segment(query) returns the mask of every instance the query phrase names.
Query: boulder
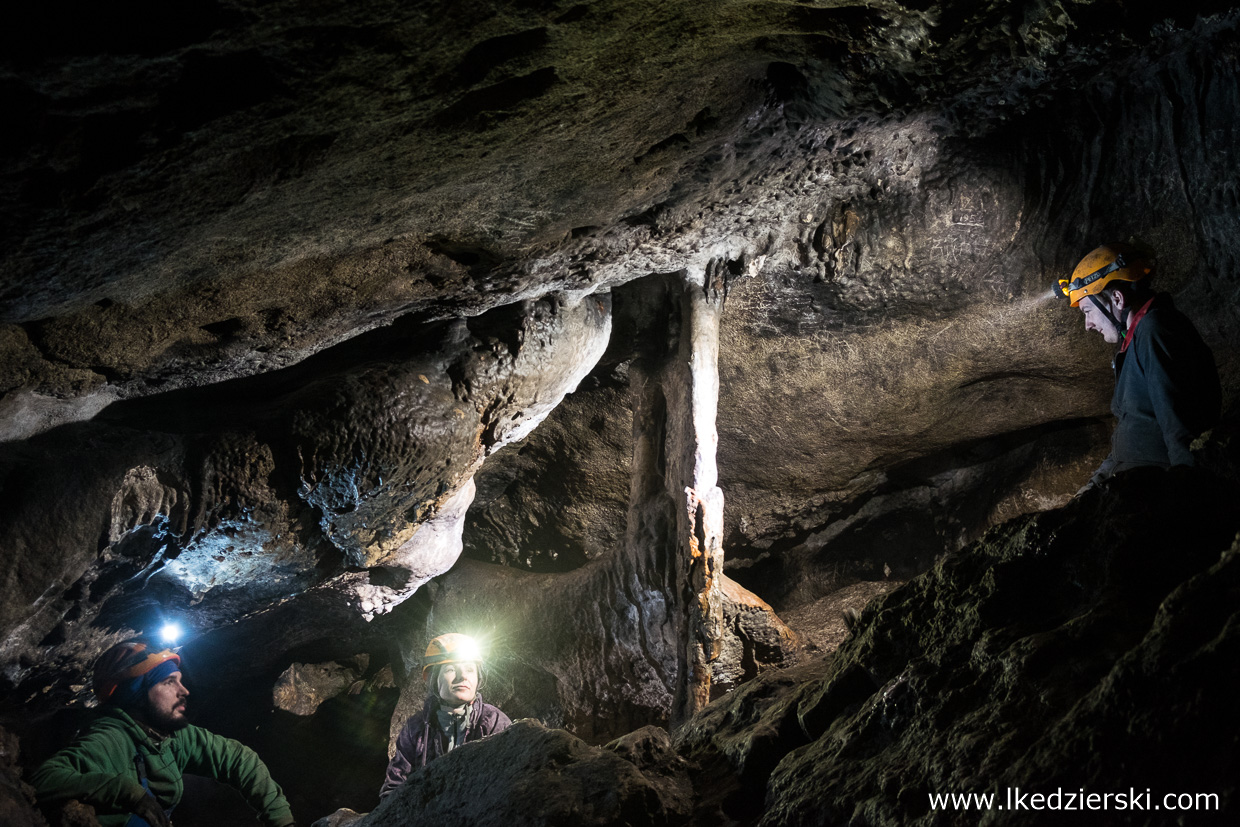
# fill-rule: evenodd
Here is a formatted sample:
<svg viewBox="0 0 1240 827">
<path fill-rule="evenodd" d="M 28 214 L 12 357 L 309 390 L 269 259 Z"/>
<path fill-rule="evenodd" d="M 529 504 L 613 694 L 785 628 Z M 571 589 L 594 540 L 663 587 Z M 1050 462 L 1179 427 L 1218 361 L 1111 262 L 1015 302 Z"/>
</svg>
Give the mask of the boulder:
<svg viewBox="0 0 1240 827">
<path fill-rule="evenodd" d="M 405 784 L 381 803 L 358 827 L 394 827 L 416 822 L 434 823 L 446 827 L 488 827 L 559 824 L 594 825 L 667 825 L 681 823 L 684 816 L 684 791 L 661 776 L 652 782 L 638 766 L 621 756 L 625 752 L 592 747 L 564 730 L 547 729 L 535 721 L 521 720 L 504 732 L 478 742 L 464 745 L 411 774 Z"/>
</svg>

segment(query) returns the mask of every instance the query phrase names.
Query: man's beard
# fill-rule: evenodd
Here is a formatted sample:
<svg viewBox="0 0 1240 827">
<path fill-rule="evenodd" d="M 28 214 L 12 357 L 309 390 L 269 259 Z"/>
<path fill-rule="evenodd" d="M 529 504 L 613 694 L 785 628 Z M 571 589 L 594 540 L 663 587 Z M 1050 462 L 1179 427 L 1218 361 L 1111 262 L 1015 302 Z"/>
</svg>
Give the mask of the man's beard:
<svg viewBox="0 0 1240 827">
<path fill-rule="evenodd" d="M 141 716 L 150 727 L 165 734 L 171 734 L 189 725 L 189 721 L 184 715 L 184 711 L 161 712 L 152 705 L 149 700 L 145 700 L 140 707 Z"/>
</svg>

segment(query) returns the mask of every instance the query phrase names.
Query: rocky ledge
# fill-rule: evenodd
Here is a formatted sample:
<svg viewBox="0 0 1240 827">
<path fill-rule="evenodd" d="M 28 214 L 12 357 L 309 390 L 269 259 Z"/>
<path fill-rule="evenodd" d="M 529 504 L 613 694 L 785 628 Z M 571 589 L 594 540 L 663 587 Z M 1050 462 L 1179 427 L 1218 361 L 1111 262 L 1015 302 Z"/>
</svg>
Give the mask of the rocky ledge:
<svg viewBox="0 0 1240 827">
<path fill-rule="evenodd" d="M 1012 520 L 866 608 L 851 635 L 834 655 L 760 675 L 702 711 L 672 735 L 651 726 L 599 748 L 530 720 L 484 742 L 468 745 L 414 774 L 406 785 L 365 818 L 342 811 L 319 824 L 377 827 L 407 823 L 415 815 L 441 825 L 631 824 L 762 825 L 1058 824 L 1066 816 L 1057 808 L 1098 809 L 1094 823 L 1189 823 L 1234 817 L 1237 782 L 1235 688 L 1240 677 L 1240 520 L 1235 484 L 1200 470 L 1124 474 L 1107 490 L 1089 492 L 1057 510 Z M 993 808 L 935 806 L 934 795 L 994 795 Z"/>
</svg>

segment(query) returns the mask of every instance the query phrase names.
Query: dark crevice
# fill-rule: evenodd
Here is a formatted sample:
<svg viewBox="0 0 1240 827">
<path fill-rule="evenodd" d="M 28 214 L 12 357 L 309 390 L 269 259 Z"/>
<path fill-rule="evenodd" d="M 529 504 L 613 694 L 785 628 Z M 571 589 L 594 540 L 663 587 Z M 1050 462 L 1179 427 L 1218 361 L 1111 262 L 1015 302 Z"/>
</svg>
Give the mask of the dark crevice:
<svg viewBox="0 0 1240 827">
<path fill-rule="evenodd" d="M 991 477 L 991 489 L 956 502 L 938 503 L 932 512 L 896 504 L 880 518 L 864 519 L 840 533 L 835 539 L 809 552 L 807 543 L 830 524 L 840 524 L 854 518 L 875 499 L 933 484 L 934 478 L 957 469 L 978 465 L 1027 448 L 1036 452 L 1050 440 L 1062 451 L 1081 453 L 1091 445 L 1089 430 L 1096 424 L 1092 419 L 1075 419 L 1044 424 L 994 437 L 967 440 L 940 451 L 886 468 L 885 481 L 848 500 L 832 504 L 829 510 L 815 515 L 819 522 L 810 528 L 794 529 L 758 549 L 734 530 L 725 540 L 729 558 L 728 575 L 751 591 L 762 595 L 780 611 L 790 607 L 780 605 L 798 583 L 793 552 L 810 553 L 815 568 L 840 585 L 859 580 L 905 579 L 917 574 L 943 552 L 962 526 L 956 523 L 986 512 L 995 496 L 1008 489 L 1000 478 Z M 1028 456 L 1004 472 L 1016 476 L 1031 460 Z M 876 545 L 889 551 L 877 556 L 868 552 Z M 730 484 L 725 477 L 720 484 L 726 493 Z"/>
<path fill-rule="evenodd" d="M 283 84 L 278 80 L 262 54 L 255 50 L 237 52 L 192 51 L 184 55 L 179 79 L 162 93 L 163 104 L 159 111 L 180 132 L 189 131 L 217 118 L 246 109 L 274 97 L 283 91 Z"/>
<path fill-rule="evenodd" d="M 689 140 L 683 133 L 676 133 L 660 141 L 653 145 L 644 153 L 634 158 L 634 163 L 639 163 L 658 153 L 677 147 L 684 147 L 689 145 Z"/>
<path fill-rule="evenodd" d="M 467 93 L 457 101 L 440 112 L 436 120 L 443 126 L 471 126 L 477 128 L 484 128 L 492 123 L 503 120 L 522 104 L 546 93 L 559 81 L 555 67 L 544 67 L 528 74 L 508 79 Z"/>
<path fill-rule="evenodd" d="M 524 31 L 490 38 L 472 46 L 457 66 L 454 74 L 451 78 L 452 85 L 471 86 L 484 79 L 490 72 L 508 62 L 523 57 L 535 54 L 547 45 L 549 38 L 545 26 Z"/>
<path fill-rule="evenodd" d="M 488 272 L 498 266 L 502 261 L 500 256 L 482 245 L 465 242 L 460 242 L 440 236 L 433 236 L 425 242 L 426 249 L 435 254 L 445 256 L 468 270 L 472 275 Z"/>
<path fill-rule="evenodd" d="M 963 389 L 982 384 L 1010 381 L 1010 380 L 1021 381 L 1050 382 L 1060 381 L 1059 377 L 1036 372 L 1011 370 L 1013 371 L 1000 371 L 979 376 L 957 385 L 957 389 Z"/>
</svg>

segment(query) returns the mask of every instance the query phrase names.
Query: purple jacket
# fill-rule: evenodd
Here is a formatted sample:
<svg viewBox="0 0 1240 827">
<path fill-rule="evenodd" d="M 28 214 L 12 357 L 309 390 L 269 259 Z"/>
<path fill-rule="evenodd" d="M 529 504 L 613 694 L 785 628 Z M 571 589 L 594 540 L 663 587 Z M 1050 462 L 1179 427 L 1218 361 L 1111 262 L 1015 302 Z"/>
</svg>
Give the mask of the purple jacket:
<svg viewBox="0 0 1240 827">
<path fill-rule="evenodd" d="M 404 782 L 413 768 L 423 766 L 446 752 L 446 738 L 435 722 L 435 715 L 439 705 L 438 696 L 432 695 L 427 698 L 422 711 L 407 720 L 397 739 L 395 752 L 388 766 L 385 781 L 380 791 L 381 800 L 390 794 Z M 479 694 L 475 699 L 462 743 L 477 740 L 502 731 L 511 725 L 511 719 L 496 707 L 483 702 Z"/>
</svg>

